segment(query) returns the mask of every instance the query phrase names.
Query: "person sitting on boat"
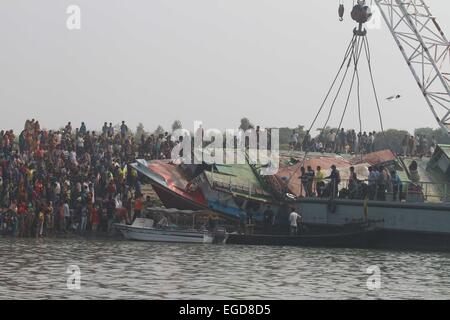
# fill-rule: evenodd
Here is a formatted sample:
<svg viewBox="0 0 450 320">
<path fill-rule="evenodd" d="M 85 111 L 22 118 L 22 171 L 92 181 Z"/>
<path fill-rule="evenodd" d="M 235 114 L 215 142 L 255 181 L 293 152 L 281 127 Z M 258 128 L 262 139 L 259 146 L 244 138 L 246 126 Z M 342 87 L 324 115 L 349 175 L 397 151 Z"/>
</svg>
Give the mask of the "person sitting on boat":
<svg viewBox="0 0 450 320">
<path fill-rule="evenodd" d="M 291 208 L 291 212 L 289 216 L 290 228 L 290 235 L 297 235 L 298 229 L 298 223 L 302 223 L 301 221 L 302 219 L 301 215 L 296 212 L 295 213 L 295 208 Z"/>
<path fill-rule="evenodd" d="M 168 228 L 169 226 L 169 222 L 166 216 L 162 216 L 164 217 L 157 223 L 157 227 L 160 228 Z"/>
<path fill-rule="evenodd" d="M 409 168 L 410 178 L 412 182 L 416 183 L 420 182 L 420 176 L 418 170 L 418 164 L 414 159 L 409 166 Z"/>
<path fill-rule="evenodd" d="M 187 191 L 185 192 L 191 193 L 197 191 L 199 187 L 195 180 L 196 179 L 189 181 L 186 186 L 185 190 Z"/>
</svg>

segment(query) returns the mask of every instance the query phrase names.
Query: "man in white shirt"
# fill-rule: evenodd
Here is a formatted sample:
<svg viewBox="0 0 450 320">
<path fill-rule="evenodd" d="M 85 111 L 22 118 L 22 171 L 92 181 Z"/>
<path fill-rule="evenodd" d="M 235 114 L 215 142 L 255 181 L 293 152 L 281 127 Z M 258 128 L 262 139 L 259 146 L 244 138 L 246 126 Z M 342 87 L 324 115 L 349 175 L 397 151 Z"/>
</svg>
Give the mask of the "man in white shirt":
<svg viewBox="0 0 450 320">
<path fill-rule="evenodd" d="M 67 200 L 65 200 L 63 206 L 64 225 L 64 231 L 67 232 L 67 231 L 70 227 L 70 218 L 71 218 L 69 205 Z"/>
<path fill-rule="evenodd" d="M 60 200 L 61 190 L 61 186 L 59 182 L 57 181 L 55 181 L 54 186 L 54 190 L 55 200 L 59 201 Z"/>
<path fill-rule="evenodd" d="M 294 150 L 298 143 L 298 133 L 294 132 L 296 131 L 294 129 L 293 131 L 290 138 L 290 146 L 292 150 Z"/>
<path fill-rule="evenodd" d="M 298 221 L 299 221 L 301 225 L 301 220 L 302 218 L 300 214 L 296 213 L 294 208 L 291 208 L 291 212 L 289 216 L 290 228 L 290 235 L 297 235 L 298 225 Z"/>
</svg>

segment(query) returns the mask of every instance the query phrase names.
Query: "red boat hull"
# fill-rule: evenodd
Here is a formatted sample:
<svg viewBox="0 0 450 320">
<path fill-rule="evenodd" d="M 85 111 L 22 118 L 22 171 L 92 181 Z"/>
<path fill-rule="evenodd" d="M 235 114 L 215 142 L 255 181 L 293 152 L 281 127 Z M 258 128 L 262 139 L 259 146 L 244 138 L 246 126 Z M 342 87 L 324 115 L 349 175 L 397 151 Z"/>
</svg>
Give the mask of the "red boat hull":
<svg viewBox="0 0 450 320">
<path fill-rule="evenodd" d="M 156 183 L 152 183 L 152 187 L 166 208 L 173 208 L 181 210 L 194 210 L 194 211 L 207 209 L 206 201 L 204 204 L 197 202 L 192 199 L 183 196 L 175 192 Z"/>
</svg>

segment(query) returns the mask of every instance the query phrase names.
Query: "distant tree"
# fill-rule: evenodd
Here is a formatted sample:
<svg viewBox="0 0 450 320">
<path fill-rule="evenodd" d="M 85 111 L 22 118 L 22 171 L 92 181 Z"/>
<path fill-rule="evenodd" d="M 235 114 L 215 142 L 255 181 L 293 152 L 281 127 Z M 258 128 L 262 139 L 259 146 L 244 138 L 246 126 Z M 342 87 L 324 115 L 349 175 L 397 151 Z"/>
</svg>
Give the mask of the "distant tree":
<svg viewBox="0 0 450 320">
<path fill-rule="evenodd" d="M 436 139 L 438 144 L 450 144 L 450 136 L 443 130 L 439 128 L 434 130 L 434 135 Z"/>
<path fill-rule="evenodd" d="M 282 145 L 288 145 L 290 141 L 290 139 L 292 132 L 295 129 L 284 127 L 286 128 L 278 128 L 279 132 L 279 144 Z"/>
<path fill-rule="evenodd" d="M 172 131 L 174 131 L 178 129 L 182 129 L 182 125 L 181 121 L 177 120 L 176 119 L 172 125 Z"/>
<path fill-rule="evenodd" d="M 424 135 L 429 143 L 433 140 L 433 136 L 435 140 L 436 139 L 437 143 L 440 144 L 450 144 L 450 137 L 445 131 L 440 128 L 435 129 L 431 128 L 419 128 L 414 131 L 415 135 Z"/>
<path fill-rule="evenodd" d="M 306 134 L 304 130 L 304 126 L 300 125 L 299 125 L 295 128 L 287 128 L 289 127 L 278 128 L 279 132 L 279 141 L 280 145 L 284 145 L 286 147 L 289 143 L 293 132 L 294 130 L 297 134 L 298 133 L 300 143 L 302 141 Z"/>
<path fill-rule="evenodd" d="M 139 142 L 142 136 L 145 135 L 144 125 L 141 123 L 139 123 L 136 130 L 135 136 L 135 140 Z"/>
<path fill-rule="evenodd" d="M 432 128 L 426 127 L 428 128 L 421 128 L 415 129 L 414 133 L 416 136 L 419 135 L 424 135 L 427 139 L 431 139 L 435 133 L 433 128 Z"/>
<path fill-rule="evenodd" d="M 405 136 L 410 134 L 406 130 L 387 129 L 384 133 L 380 132 L 376 134 L 375 139 L 375 150 L 382 150 L 389 149 L 396 153 L 400 154 L 402 151 L 402 142 Z"/>
<path fill-rule="evenodd" d="M 254 126 L 247 117 L 245 117 L 241 119 L 239 129 L 242 129 L 244 131 L 255 128 L 254 127 Z"/>
<path fill-rule="evenodd" d="M 157 128 L 154 132 L 155 135 L 164 134 L 165 132 L 164 128 L 160 125 L 159 124 Z"/>
</svg>

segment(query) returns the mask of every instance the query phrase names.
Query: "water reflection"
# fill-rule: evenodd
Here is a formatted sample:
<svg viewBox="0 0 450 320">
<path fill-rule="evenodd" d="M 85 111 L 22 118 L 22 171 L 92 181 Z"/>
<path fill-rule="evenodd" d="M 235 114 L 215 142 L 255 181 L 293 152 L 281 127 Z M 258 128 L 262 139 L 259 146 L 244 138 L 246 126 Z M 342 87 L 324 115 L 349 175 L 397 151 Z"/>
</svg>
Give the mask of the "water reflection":
<svg viewBox="0 0 450 320">
<path fill-rule="evenodd" d="M 35 299 L 202 299 L 403 299 L 450 299 L 450 254 L 437 253 L 399 252 L 365 250 L 329 249 L 196 245 L 117 241 L 70 239 L 17 239 L 1 238 L 0 243 L 0 298 Z M 368 290 L 366 284 L 367 279 L 366 268 L 377 264 L 381 270 L 382 288 L 375 291 Z M 69 274 L 65 272 L 69 265 L 78 265 L 81 270 L 81 290 L 68 290 L 66 283 Z"/>
</svg>

